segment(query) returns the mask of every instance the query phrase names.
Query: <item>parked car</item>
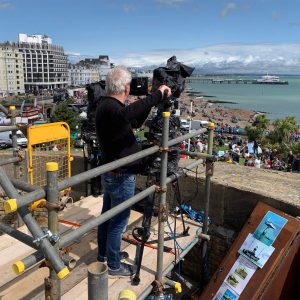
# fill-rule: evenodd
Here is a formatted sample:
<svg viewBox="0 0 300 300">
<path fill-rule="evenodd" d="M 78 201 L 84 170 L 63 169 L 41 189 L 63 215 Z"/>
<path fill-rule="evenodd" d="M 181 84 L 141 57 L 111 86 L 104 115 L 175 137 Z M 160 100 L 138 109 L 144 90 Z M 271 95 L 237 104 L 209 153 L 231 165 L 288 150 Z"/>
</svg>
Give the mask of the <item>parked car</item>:
<svg viewBox="0 0 300 300">
<path fill-rule="evenodd" d="M 5 140 L 4 139 L 0 139 L 0 149 L 5 149 L 9 147 L 9 146 Z"/>
<path fill-rule="evenodd" d="M 5 132 L 0 132 L 0 140 L 6 141 L 5 142 L 7 146 L 5 147 L 12 147 L 12 133 L 11 131 L 7 131 Z M 23 133 L 19 130 L 17 130 L 17 145 L 20 147 L 27 147 L 28 140 L 27 139 Z"/>
</svg>

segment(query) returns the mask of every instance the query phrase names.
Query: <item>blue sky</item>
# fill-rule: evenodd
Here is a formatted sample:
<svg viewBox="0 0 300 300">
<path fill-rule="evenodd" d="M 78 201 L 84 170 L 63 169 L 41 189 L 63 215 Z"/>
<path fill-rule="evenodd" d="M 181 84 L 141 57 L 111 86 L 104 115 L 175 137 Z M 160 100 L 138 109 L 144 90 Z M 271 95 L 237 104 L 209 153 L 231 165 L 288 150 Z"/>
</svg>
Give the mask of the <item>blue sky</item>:
<svg viewBox="0 0 300 300">
<path fill-rule="evenodd" d="M 279 73 L 300 73 L 300 0 L 135 0 L 85 0 L 0 0 L 0 41 L 17 41 L 19 32 L 30 34 L 45 34 L 51 37 L 54 44 L 62 45 L 67 53 L 80 57 L 103 55 L 109 55 L 113 62 L 130 66 L 142 66 L 154 64 L 164 64 L 167 58 L 175 54 L 180 61 L 209 70 L 225 71 L 260 72 L 271 71 Z"/>
</svg>

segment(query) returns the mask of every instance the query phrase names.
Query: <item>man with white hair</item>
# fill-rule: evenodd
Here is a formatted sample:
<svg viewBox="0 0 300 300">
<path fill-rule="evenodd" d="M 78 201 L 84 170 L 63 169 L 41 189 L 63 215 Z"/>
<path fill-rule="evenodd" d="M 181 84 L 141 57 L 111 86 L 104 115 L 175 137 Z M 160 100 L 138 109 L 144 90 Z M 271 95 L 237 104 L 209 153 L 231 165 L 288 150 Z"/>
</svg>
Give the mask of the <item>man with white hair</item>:
<svg viewBox="0 0 300 300">
<path fill-rule="evenodd" d="M 111 70 L 108 74 L 106 80 L 106 96 L 102 97 L 98 105 L 96 115 L 96 131 L 105 164 L 135 153 L 141 150 L 137 142 L 132 129 L 140 127 L 147 117 L 152 107 L 162 101 L 165 90 L 171 96 L 171 91 L 169 87 L 163 85 L 150 95 L 129 105 L 124 105 L 127 99 L 130 91 L 131 73 L 123 67 L 118 67 Z M 120 247 L 122 234 L 127 225 L 130 213 L 130 207 L 98 227 L 98 261 L 107 261 L 109 275 L 120 277 L 133 275 L 136 271 L 136 267 L 119 261 L 129 256 L 126 252 L 120 252 Z M 119 168 L 112 172 L 108 172 L 102 175 L 102 182 L 104 189 L 104 193 L 102 213 L 120 204 L 134 195 L 135 189 L 136 173 L 138 169 L 139 162 L 136 161 Z"/>
</svg>

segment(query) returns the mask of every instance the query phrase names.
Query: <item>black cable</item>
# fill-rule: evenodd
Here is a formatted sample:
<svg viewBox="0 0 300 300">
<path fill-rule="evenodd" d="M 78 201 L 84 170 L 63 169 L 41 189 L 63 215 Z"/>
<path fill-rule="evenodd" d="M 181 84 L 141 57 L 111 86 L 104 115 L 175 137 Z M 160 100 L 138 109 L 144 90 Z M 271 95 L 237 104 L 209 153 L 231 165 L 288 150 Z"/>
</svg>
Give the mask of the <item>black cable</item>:
<svg viewBox="0 0 300 300">
<path fill-rule="evenodd" d="M 187 170 L 196 174 L 195 181 L 196 179 L 196 190 L 194 194 L 190 200 L 186 200 L 185 203 L 190 204 L 190 202 L 194 200 L 198 194 L 199 192 L 199 188 L 198 175 L 202 174 L 206 172 L 206 170 L 205 170 L 202 172 L 198 172 L 198 165 L 196 168 L 196 171 L 191 170 L 187 168 L 183 167 L 181 169 Z"/>
</svg>

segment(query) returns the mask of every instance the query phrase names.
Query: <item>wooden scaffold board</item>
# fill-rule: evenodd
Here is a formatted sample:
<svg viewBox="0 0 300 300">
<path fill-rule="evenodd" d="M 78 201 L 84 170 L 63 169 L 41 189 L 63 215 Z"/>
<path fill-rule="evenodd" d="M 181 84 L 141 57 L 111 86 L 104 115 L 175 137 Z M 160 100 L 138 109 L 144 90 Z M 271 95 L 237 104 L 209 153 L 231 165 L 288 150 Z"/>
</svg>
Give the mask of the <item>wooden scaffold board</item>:
<svg viewBox="0 0 300 300">
<path fill-rule="evenodd" d="M 44 278 L 49 276 L 48 268 L 43 267 L 39 268 L 39 264 L 19 275 L 14 274 L 12 268 L 12 264 L 36 251 L 8 235 L 2 235 L 0 239 L 0 300 L 21 299 L 44 299 Z M 97 252 L 97 230 L 95 229 L 71 245 L 69 254 L 77 260 L 76 266 L 62 282 L 61 289 L 62 299 L 87 299 L 88 295 L 87 286 L 87 269 L 88 265 L 96 260 Z M 132 289 L 138 296 L 154 281 L 157 261 L 157 250 L 145 246 L 141 271 L 141 283 L 137 286 L 132 286 L 129 278 L 115 279 L 109 279 L 109 299 L 117 299 L 120 291 L 124 289 Z M 92 218 L 97 217 L 100 213 L 102 205 L 102 197 L 95 198 L 90 196 L 77 202 L 71 207 L 62 212 L 59 217 L 64 220 L 79 224 L 83 224 Z M 187 224 L 190 228 L 188 236 L 178 236 L 177 241 L 183 249 L 194 240 L 199 227 L 198 224 L 190 220 L 186 220 Z M 126 243 L 122 242 L 122 249 L 130 254 L 127 262 L 133 264 L 136 250 L 136 245 Z M 141 222 L 142 214 L 132 210 L 128 227 L 132 227 Z M 165 246 L 174 249 L 174 242 L 171 237 L 170 231 L 166 224 L 165 233 Z M 175 256 L 171 253 L 164 253 L 164 269 L 173 263 Z M 152 246 L 156 246 L 158 224 L 152 227 L 150 240 L 153 242 Z M 60 232 L 65 233 L 76 228 L 76 226 L 60 223 Z M 183 227 L 180 218 L 177 218 L 176 223 L 177 223 L 176 230 L 177 235 L 183 231 Z M 30 234 L 25 226 L 18 229 L 25 233 Z M 169 221 L 173 227 L 174 218 L 169 217 Z"/>
</svg>

